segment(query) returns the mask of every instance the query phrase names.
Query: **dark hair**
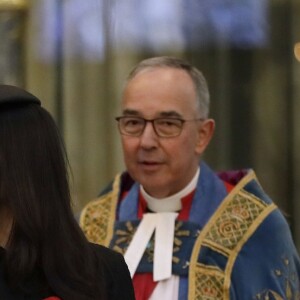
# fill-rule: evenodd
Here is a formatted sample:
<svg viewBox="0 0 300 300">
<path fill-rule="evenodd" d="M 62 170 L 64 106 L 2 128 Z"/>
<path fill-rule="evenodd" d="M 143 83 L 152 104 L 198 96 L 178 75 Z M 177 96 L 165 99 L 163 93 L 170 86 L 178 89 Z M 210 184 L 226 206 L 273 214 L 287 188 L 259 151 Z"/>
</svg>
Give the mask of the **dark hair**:
<svg viewBox="0 0 300 300">
<path fill-rule="evenodd" d="M 19 105 L 15 106 L 1 105 L 0 111 L 0 206 L 6 207 L 13 215 L 13 225 L 6 249 L 6 275 L 11 286 L 19 289 L 29 276 L 37 270 L 45 278 L 44 283 L 63 299 L 102 299 L 101 277 L 96 279 L 96 268 L 94 256 L 92 250 L 73 216 L 71 205 L 68 178 L 67 159 L 64 146 L 55 122 L 49 113 L 39 105 L 33 104 Z"/>
<path fill-rule="evenodd" d="M 209 113 L 210 97 L 207 83 L 205 78 L 200 70 L 193 66 L 188 62 L 180 58 L 167 56 L 163 56 L 159 57 L 155 57 L 146 59 L 137 64 L 131 71 L 127 77 L 127 83 L 132 79 L 138 74 L 143 71 L 147 69 L 154 68 L 161 68 L 166 67 L 184 70 L 189 75 L 193 82 L 195 89 L 197 97 L 198 102 L 197 102 L 199 110 L 201 117 L 206 118 L 208 117 Z"/>
</svg>

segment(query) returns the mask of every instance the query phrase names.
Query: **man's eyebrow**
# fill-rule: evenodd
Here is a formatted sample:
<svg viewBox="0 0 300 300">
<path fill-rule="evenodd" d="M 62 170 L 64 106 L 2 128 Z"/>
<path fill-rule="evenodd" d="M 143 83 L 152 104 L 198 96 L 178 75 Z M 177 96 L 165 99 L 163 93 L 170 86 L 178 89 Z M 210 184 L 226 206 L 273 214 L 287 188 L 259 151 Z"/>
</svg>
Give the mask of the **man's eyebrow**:
<svg viewBox="0 0 300 300">
<path fill-rule="evenodd" d="M 183 118 L 183 116 L 177 112 L 172 110 L 170 111 L 163 111 L 158 114 L 158 117 L 167 118 Z M 123 110 L 122 114 L 125 116 L 139 116 L 142 114 L 138 111 L 133 109 L 129 109 L 127 108 Z"/>
<path fill-rule="evenodd" d="M 182 115 L 175 111 L 164 111 L 166 112 L 162 112 L 158 115 L 161 117 L 165 117 L 178 118 L 182 118 Z"/>
<path fill-rule="evenodd" d="M 126 109 L 124 110 L 123 110 L 122 114 L 125 115 L 133 116 L 137 116 L 141 114 L 137 111 L 132 109 Z"/>
</svg>

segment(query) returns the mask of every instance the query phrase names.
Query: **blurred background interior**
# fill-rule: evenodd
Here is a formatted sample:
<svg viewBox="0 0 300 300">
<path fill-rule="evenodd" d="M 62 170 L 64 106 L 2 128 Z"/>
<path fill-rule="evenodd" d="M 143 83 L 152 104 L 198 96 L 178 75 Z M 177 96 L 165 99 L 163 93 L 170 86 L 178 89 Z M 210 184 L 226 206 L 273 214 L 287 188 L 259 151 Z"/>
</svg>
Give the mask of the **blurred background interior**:
<svg viewBox="0 0 300 300">
<path fill-rule="evenodd" d="M 11 84 L 24 87 L 42 99 L 44 105 L 54 116 L 64 136 L 73 174 L 72 185 L 72 194 L 74 201 L 74 210 L 77 214 L 85 203 L 94 198 L 116 173 L 123 169 L 122 154 L 114 117 L 119 114 L 120 93 L 127 73 L 141 59 L 158 55 L 174 55 L 185 58 L 202 70 L 208 81 L 211 93 L 211 115 L 217 122 L 216 133 L 205 158 L 216 170 L 250 168 L 255 170 L 259 180 L 266 191 L 287 215 L 298 249 L 300 248 L 300 127 L 300 65 L 294 53 L 294 47 L 300 40 L 300 0 L 91 0 L 0 0 L 0 83 Z"/>
</svg>

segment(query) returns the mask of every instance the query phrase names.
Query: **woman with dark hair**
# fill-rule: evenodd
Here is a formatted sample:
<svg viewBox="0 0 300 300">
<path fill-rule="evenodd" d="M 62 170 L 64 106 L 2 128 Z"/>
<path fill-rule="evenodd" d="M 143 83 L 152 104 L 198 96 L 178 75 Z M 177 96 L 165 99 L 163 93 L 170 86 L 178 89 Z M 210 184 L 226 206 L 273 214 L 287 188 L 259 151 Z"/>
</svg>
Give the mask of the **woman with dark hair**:
<svg viewBox="0 0 300 300">
<path fill-rule="evenodd" d="M 58 130 L 50 114 L 42 107 L 39 99 L 22 89 L 12 86 L 0 85 L 0 299 L 28 299 L 32 300 L 51 299 L 76 300 L 121 299 L 135 299 L 128 269 L 122 256 L 102 246 L 88 243 L 72 214 L 67 172 L 67 159 L 62 141 Z"/>
</svg>

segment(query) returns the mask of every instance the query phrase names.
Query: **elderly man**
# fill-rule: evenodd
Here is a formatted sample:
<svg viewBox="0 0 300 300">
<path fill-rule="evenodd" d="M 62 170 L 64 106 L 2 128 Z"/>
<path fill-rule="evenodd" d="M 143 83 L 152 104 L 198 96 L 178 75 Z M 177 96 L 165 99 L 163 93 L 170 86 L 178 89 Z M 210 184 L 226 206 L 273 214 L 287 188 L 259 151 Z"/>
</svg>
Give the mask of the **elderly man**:
<svg viewBox="0 0 300 300">
<path fill-rule="evenodd" d="M 209 93 L 205 79 L 200 71 L 181 59 L 169 57 L 157 57 L 143 61 L 135 67 L 128 77 L 123 93 L 120 116 L 116 118 L 120 132 L 127 171 L 117 176 L 98 198 L 87 205 L 82 212 L 80 222 L 85 233 L 91 241 L 109 246 L 124 255 L 134 281 L 136 300 L 208 299 L 299 299 L 299 259 L 287 223 L 277 207 L 263 191 L 252 170 L 215 174 L 201 158 L 213 135 L 215 123 L 209 116 Z"/>
</svg>

